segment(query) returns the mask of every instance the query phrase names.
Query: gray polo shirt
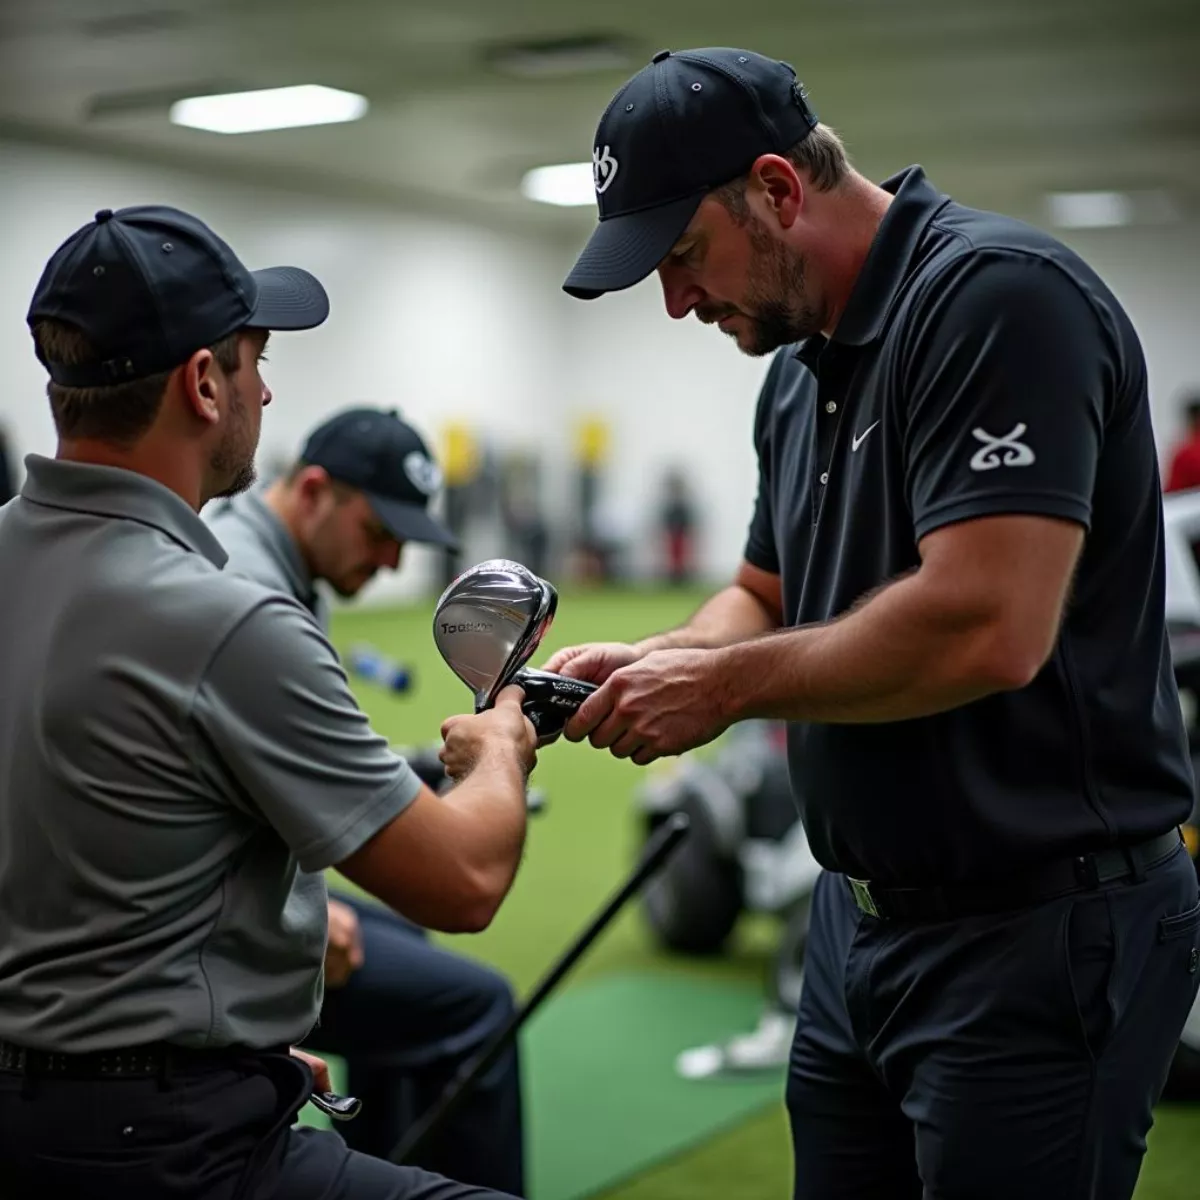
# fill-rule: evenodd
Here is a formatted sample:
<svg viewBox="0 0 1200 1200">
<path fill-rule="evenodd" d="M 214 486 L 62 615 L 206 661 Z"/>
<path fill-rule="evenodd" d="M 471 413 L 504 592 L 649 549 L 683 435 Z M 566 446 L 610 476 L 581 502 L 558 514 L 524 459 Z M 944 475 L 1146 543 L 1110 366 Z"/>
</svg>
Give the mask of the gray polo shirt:
<svg viewBox="0 0 1200 1200">
<path fill-rule="evenodd" d="M 264 499 L 260 487 L 234 497 L 221 499 L 205 507 L 201 515 L 216 535 L 228 556 L 226 570 L 256 581 L 271 589 L 291 596 L 312 612 L 323 632 L 329 634 L 329 601 L 315 583 L 294 538 Z"/>
<path fill-rule="evenodd" d="M 420 782 L 359 711 L 335 654 L 308 614 L 290 598 L 222 570 L 226 554 L 199 516 L 174 493 L 140 474 L 29 456 L 23 494 L 0 511 L 0 825 L 0 1038 L 40 1049 L 82 1052 L 166 1039 L 191 1047 L 297 1043 L 313 1028 L 321 1000 L 327 911 L 323 871 L 358 848 L 413 800 Z"/>
</svg>

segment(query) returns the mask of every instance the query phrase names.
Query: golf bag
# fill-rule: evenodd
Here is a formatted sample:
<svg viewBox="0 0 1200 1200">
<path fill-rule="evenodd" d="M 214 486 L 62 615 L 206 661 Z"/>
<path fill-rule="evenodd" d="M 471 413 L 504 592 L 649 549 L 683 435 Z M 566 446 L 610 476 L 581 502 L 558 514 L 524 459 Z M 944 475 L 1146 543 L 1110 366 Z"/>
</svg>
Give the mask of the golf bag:
<svg viewBox="0 0 1200 1200">
<path fill-rule="evenodd" d="M 797 968 L 807 930 L 807 906 L 819 869 L 809 850 L 790 784 L 782 722 L 754 721 L 735 726 L 709 755 L 688 754 L 659 769 L 635 794 L 635 806 L 648 837 L 667 815 L 678 810 L 688 815 L 692 833 L 687 843 L 647 889 L 643 898 L 643 915 L 660 944 L 671 952 L 693 955 L 721 954 L 742 912 L 765 913 L 780 917 L 785 928 L 768 991 L 788 1005 L 798 995 Z"/>
</svg>

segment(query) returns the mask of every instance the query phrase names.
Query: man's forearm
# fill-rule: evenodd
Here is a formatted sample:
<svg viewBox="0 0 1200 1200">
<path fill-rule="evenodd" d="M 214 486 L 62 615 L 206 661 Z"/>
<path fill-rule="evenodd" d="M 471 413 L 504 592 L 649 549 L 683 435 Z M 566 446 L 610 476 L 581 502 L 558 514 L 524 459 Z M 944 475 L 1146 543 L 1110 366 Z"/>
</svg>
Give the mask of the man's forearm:
<svg viewBox="0 0 1200 1200">
<path fill-rule="evenodd" d="M 681 627 L 643 640 L 636 644 L 643 654 L 665 649 L 701 648 L 714 649 L 756 637 L 776 627 L 776 621 L 757 597 L 747 589 L 735 583 L 713 596 Z"/>
<path fill-rule="evenodd" d="M 714 654 L 714 686 L 722 690 L 732 719 L 762 718 L 833 723 L 868 723 L 909 719 L 944 711 L 1001 690 L 1021 686 L 1029 679 L 1028 664 L 1007 655 L 1001 627 L 986 609 L 968 613 L 929 594 L 916 573 L 889 586 L 835 622 L 778 632 L 721 649 Z"/>
<path fill-rule="evenodd" d="M 497 905 L 511 886 L 523 851 L 527 820 L 526 775 L 516 750 L 502 743 L 486 748 L 469 774 L 441 798 L 453 807 L 459 819 L 459 836 L 456 845 L 464 867 L 481 881 L 488 892 L 497 894 Z"/>
</svg>

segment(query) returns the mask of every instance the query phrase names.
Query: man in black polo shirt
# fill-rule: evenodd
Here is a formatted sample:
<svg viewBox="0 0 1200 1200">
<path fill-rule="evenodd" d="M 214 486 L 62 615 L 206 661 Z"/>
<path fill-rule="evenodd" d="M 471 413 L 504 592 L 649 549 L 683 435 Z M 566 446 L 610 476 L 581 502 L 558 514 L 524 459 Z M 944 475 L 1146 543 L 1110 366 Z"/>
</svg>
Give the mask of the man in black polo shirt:
<svg viewBox="0 0 1200 1200">
<path fill-rule="evenodd" d="M 791 67 L 744 50 L 662 51 L 617 94 L 600 123 L 593 158 L 601 222 L 565 284 L 580 299 L 631 286 L 657 270 L 670 316 L 715 322 L 750 355 L 774 352 L 755 420 L 760 489 L 739 575 L 683 628 L 637 643 L 567 648 L 546 665 L 603 684 L 565 731 L 640 764 L 705 743 L 742 718 L 787 718 L 791 773 L 813 849 L 822 865 L 788 1090 L 799 1196 L 826 1197 L 1130 1197 L 1169 1060 L 1200 980 L 1198 883 L 1176 827 L 1191 812 L 1193 783 L 1164 633 L 1161 498 L 1141 347 L 1131 323 L 1105 284 L 1071 251 L 1032 227 L 952 202 L 913 167 L 876 186 L 851 169 L 838 137 L 818 122 Z"/>
</svg>

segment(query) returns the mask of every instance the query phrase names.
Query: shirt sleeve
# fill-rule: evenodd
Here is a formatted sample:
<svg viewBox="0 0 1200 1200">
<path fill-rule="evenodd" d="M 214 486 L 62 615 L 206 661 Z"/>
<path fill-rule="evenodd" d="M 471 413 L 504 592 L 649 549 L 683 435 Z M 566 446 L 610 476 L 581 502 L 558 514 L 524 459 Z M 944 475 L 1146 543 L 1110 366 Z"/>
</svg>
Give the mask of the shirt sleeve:
<svg viewBox="0 0 1200 1200">
<path fill-rule="evenodd" d="M 743 553 L 744 560 L 754 567 L 778 575 L 780 570 L 772 509 L 770 471 L 771 441 L 770 436 L 771 414 L 784 354 L 795 349 L 785 347 L 773 360 L 759 394 L 755 422 L 754 440 L 758 466 L 758 482 L 755 506 L 749 526 Z"/>
<path fill-rule="evenodd" d="M 1035 256 L 978 253 L 937 285 L 939 290 L 915 339 L 907 373 L 906 486 L 918 540 L 944 524 L 981 516 L 1014 513 L 1052 516 L 1090 525 L 1092 492 L 1105 423 L 1105 397 L 1113 394 L 1114 365 L 1101 317 L 1081 290 L 1055 264 Z"/>
<path fill-rule="evenodd" d="M 264 601 L 249 614 L 222 644 L 198 686 L 191 715 L 201 769 L 232 805 L 275 828 L 306 871 L 324 870 L 353 853 L 416 798 L 422 784 L 410 767 L 372 727 L 355 701 L 334 650 L 300 605 L 281 595 Z"/>
</svg>

